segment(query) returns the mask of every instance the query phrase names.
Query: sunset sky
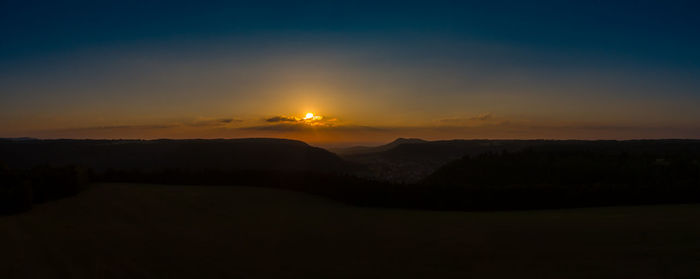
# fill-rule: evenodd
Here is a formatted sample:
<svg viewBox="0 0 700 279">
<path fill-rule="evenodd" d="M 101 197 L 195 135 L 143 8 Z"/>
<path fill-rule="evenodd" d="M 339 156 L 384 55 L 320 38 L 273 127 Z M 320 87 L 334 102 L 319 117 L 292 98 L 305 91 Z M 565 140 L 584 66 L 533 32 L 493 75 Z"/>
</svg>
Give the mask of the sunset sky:
<svg viewBox="0 0 700 279">
<path fill-rule="evenodd" d="M 399 137 L 418 137 L 428 139 L 478 138 L 505 139 L 573 139 L 700 138 L 700 2 L 696 1 L 330 1 L 248 1 L 244 2 L 168 1 L 17 1 L 0 1 L 0 137 L 75 138 L 211 138 L 278 137 L 298 139 L 322 146 L 380 143 Z M 317 117 L 305 118 L 308 112 Z"/>
</svg>

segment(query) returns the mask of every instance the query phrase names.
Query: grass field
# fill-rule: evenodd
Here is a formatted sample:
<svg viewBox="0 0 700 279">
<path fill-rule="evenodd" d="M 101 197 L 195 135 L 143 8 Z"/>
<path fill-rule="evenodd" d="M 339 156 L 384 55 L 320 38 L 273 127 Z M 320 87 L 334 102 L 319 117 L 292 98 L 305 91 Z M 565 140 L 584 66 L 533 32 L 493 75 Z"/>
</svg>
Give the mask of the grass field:
<svg viewBox="0 0 700 279">
<path fill-rule="evenodd" d="M 36 206 L 32 211 L 20 215 L 0 217 L 0 278 L 700 278 L 700 205 L 672 205 L 529 211 L 479 212 L 443 212 L 352 207 L 314 196 L 278 190 L 242 187 L 176 186 L 125 184 L 99 184 L 77 196 Z"/>
</svg>

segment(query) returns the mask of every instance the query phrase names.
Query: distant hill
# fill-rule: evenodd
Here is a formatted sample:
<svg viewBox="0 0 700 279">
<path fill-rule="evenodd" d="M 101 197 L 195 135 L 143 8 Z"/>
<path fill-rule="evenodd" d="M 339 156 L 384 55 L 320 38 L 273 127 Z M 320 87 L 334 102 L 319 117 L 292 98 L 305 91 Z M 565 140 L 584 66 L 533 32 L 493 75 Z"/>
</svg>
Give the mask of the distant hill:
<svg viewBox="0 0 700 279">
<path fill-rule="evenodd" d="M 36 138 L 26 137 L 20 137 L 18 138 L 0 138 L 0 141 L 24 141 L 37 140 Z"/>
<path fill-rule="evenodd" d="M 496 152 L 507 151 L 512 152 L 519 151 L 529 148 L 543 148 L 564 151 L 571 149 L 607 149 L 619 151 L 624 150 L 631 152 L 659 152 L 682 148 L 695 148 L 700 145 L 700 141 L 696 140 L 633 140 L 623 141 L 607 140 L 595 141 L 573 140 L 451 140 L 431 141 L 398 139 L 392 143 L 372 148 L 366 148 L 357 152 L 340 153 L 344 159 L 364 167 L 358 172 L 360 176 L 395 182 L 410 183 L 415 183 L 431 174 L 444 165 L 468 155 L 472 156 L 489 152 Z"/>
<path fill-rule="evenodd" d="M 628 182 L 635 178 L 637 184 L 653 182 L 647 176 L 660 175 L 662 171 L 671 170 L 660 182 L 667 183 L 673 180 L 688 177 L 693 180 L 700 179 L 700 140 L 642 140 L 640 141 L 547 141 L 537 145 L 532 145 L 517 151 L 503 151 L 487 152 L 463 157 L 444 165 L 424 180 L 423 183 L 449 185 L 480 185 L 553 184 L 562 185 L 592 183 L 620 183 L 616 179 Z"/>
<path fill-rule="evenodd" d="M 406 139 L 400 138 L 386 145 L 371 147 L 357 148 L 337 153 L 347 160 L 365 167 L 358 175 L 373 178 L 397 182 L 411 183 L 416 182 L 429 175 L 443 165 L 451 161 L 456 160 L 466 155 L 478 154 L 490 151 L 503 150 L 518 150 L 524 147 L 542 144 L 548 142 L 535 140 L 528 141 L 524 140 L 458 140 L 428 141 L 417 139 Z"/>
<path fill-rule="evenodd" d="M 553 142 L 514 152 L 491 152 L 462 158 L 444 165 L 420 183 L 438 197 L 435 203 L 448 208 L 540 208 L 660 203 L 697 202 L 700 194 L 700 141 L 673 140 L 643 141 L 572 141 Z"/>
<path fill-rule="evenodd" d="M 99 170 L 117 169 L 130 170 L 151 170 L 174 169 L 199 170 L 274 170 L 334 172 L 343 170 L 347 167 L 343 160 L 336 155 L 323 149 L 310 146 L 300 141 L 280 139 L 260 138 L 242 139 L 190 140 L 32 140 L 28 141 L 0 140 L 0 161 L 12 168 L 27 168 L 44 164 L 59 165 L 78 165 Z"/>
<path fill-rule="evenodd" d="M 411 143 L 423 143 L 428 142 L 422 139 L 412 138 L 398 138 L 390 143 L 384 145 L 376 146 L 357 146 L 345 148 L 341 148 L 331 149 L 331 151 L 342 156 L 359 155 L 364 154 L 375 153 L 389 150 L 394 148 L 402 144 Z"/>
</svg>

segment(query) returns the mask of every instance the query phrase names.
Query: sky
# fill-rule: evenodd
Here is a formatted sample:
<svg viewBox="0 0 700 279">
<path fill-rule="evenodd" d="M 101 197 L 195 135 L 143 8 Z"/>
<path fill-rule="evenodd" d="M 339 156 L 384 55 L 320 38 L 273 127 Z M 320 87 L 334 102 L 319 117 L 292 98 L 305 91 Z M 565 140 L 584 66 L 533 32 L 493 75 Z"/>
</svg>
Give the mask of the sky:
<svg viewBox="0 0 700 279">
<path fill-rule="evenodd" d="M 0 1 L 0 137 L 152 139 L 157 138 L 214 138 L 277 137 L 297 139 L 323 146 L 382 143 L 401 136 L 431 139 L 597 139 L 700 138 L 700 22 L 698 1 L 210 1 Z M 309 112 L 316 116 L 304 119 Z"/>
</svg>

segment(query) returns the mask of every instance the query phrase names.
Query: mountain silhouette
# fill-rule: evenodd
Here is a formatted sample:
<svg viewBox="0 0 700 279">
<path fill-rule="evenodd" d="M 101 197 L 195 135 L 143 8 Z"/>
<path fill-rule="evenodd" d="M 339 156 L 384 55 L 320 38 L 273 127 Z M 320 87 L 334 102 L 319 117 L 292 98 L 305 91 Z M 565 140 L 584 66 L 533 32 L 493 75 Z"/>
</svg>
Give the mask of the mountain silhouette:
<svg viewBox="0 0 700 279">
<path fill-rule="evenodd" d="M 446 164 L 420 182 L 424 189 L 432 189 L 432 193 L 444 208 L 497 208 L 504 209 L 527 208 L 544 208 L 635 204 L 696 202 L 700 192 L 700 141 L 686 140 L 650 140 L 646 141 L 551 141 L 545 144 L 513 152 L 508 151 L 490 152 L 464 157 Z"/>
<path fill-rule="evenodd" d="M 488 151 L 507 150 L 519 150 L 527 146 L 534 146 L 546 143 L 546 141 L 530 140 L 453 140 L 427 141 L 419 139 L 408 139 L 400 138 L 390 143 L 375 147 L 357 148 L 343 152 L 336 152 L 349 161 L 364 167 L 358 174 L 362 176 L 377 179 L 397 182 L 412 183 L 424 178 L 448 162 L 456 160 L 466 155 L 480 154 Z"/>
<path fill-rule="evenodd" d="M 385 151 L 392 149 L 402 144 L 411 143 L 424 143 L 428 141 L 416 138 L 397 138 L 397 139 L 387 144 L 382 145 L 378 146 L 356 146 L 345 148 L 340 148 L 332 149 L 333 152 L 342 156 L 356 155 L 374 153 Z"/>
<path fill-rule="evenodd" d="M 29 168 L 39 165 L 78 165 L 96 170 L 121 169 L 155 170 L 172 169 L 203 170 L 267 170 L 335 172 L 346 168 L 344 161 L 335 154 L 320 148 L 310 146 L 304 142 L 293 140 L 265 138 L 250 138 L 246 139 L 184 140 L 36 140 L 28 141 L 0 140 L 0 157 L 9 167 L 20 168 Z"/>
</svg>

